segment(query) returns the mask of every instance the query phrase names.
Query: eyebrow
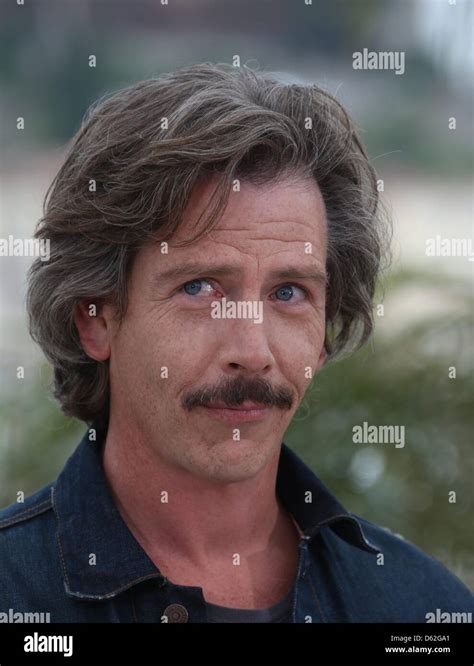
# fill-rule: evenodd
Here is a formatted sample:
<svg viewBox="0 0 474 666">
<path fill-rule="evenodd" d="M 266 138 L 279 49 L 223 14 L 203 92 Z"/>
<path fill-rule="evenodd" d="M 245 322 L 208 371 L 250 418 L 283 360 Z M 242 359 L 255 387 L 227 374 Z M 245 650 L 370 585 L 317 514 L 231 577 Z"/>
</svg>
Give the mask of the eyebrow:
<svg viewBox="0 0 474 666">
<path fill-rule="evenodd" d="M 177 266 L 166 270 L 161 273 L 154 274 L 153 281 L 156 286 L 179 280 L 184 281 L 199 277 L 228 277 L 236 274 L 241 276 L 242 272 L 241 269 L 231 264 L 226 264 L 214 265 L 199 263 L 188 263 L 182 266 Z M 304 268 L 300 266 L 296 267 L 292 266 L 287 266 L 280 269 L 276 269 L 269 272 L 269 278 L 274 279 L 289 280 L 298 279 L 311 280 L 319 284 L 327 285 L 327 276 L 326 272 L 312 267 Z"/>
</svg>

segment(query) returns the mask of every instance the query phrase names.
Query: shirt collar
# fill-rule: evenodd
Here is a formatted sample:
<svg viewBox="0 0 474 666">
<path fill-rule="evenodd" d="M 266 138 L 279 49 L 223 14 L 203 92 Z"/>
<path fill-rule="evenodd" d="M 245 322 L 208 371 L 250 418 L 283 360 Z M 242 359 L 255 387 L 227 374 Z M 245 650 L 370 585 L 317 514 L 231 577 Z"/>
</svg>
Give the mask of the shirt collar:
<svg viewBox="0 0 474 666">
<path fill-rule="evenodd" d="M 53 506 L 57 522 L 60 556 L 67 594 L 78 598 L 101 599 L 110 598 L 144 580 L 156 578 L 164 582 L 164 577 L 136 540 L 124 522 L 113 500 L 101 463 L 101 451 L 106 431 L 98 429 L 96 441 L 89 441 L 89 431 L 85 432 L 78 446 L 69 459 L 53 487 Z M 305 539 L 311 540 L 321 528 L 328 526 L 349 544 L 371 552 L 379 552 L 366 540 L 359 521 L 346 511 L 324 485 L 293 451 L 283 443 L 281 449 L 276 485 L 277 495 L 285 509 L 291 514 L 303 531 Z"/>
</svg>

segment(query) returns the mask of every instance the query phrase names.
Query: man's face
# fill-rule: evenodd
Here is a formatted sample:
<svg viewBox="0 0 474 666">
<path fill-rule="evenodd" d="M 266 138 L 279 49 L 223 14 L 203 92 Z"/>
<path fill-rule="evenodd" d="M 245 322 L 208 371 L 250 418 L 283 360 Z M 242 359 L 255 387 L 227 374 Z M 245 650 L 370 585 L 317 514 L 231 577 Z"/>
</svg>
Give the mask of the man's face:
<svg viewBox="0 0 474 666">
<path fill-rule="evenodd" d="M 251 478 L 273 458 L 312 377 L 324 362 L 326 229 L 325 207 L 317 184 L 302 179 L 256 186 L 242 182 L 240 192 L 233 192 L 217 227 L 194 244 L 176 249 L 175 241 L 190 237 L 196 228 L 196 221 L 215 185 L 211 180 L 195 189 L 179 231 L 164 254 L 160 244 L 148 245 L 138 253 L 130 276 L 128 310 L 120 327 L 113 330 L 110 341 L 111 416 L 130 433 L 138 433 L 163 461 L 210 481 L 227 482 Z M 216 316 L 216 302 L 225 298 L 229 305 Z M 241 413 L 248 407 L 256 404 L 265 411 Z M 252 309 L 238 309 L 238 303 L 251 302 Z M 235 408 L 225 410 L 203 406 L 211 404 Z M 170 269 L 183 274 L 169 275 Z"/>
</svg>

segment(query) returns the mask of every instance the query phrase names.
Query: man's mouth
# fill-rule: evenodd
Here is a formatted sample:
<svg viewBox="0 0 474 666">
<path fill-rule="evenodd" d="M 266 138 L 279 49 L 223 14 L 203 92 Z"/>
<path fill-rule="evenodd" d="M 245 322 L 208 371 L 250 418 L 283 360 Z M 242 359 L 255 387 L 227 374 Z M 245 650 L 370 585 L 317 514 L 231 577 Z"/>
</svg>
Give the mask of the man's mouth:
<svg viewBox="0 0 474 666">
<path fill-rule="evenodd" d="M 222 402 L 215 402 L 209 403 L 205 406 L 212 408 L 223 409 L 232 409 L 240 411 L 262 410 L 268 408 L 268 405 L 266 405 L 249 401 L 245 401 L 240 405 L 234 406 L 230 406 Z"/>
<path fill-rule="evenodd" d="M 246 401 L 240 405 L 231 407 L 223 403 L 217 402 L 211 403 L 203 407 L 207 414 L 222 421 L 234 423 L 241 422 L 249 422 L 261 420 L 271 412 L 272 408 L 271 406 L 254 403 L 250 401 Z"/>
</svg>

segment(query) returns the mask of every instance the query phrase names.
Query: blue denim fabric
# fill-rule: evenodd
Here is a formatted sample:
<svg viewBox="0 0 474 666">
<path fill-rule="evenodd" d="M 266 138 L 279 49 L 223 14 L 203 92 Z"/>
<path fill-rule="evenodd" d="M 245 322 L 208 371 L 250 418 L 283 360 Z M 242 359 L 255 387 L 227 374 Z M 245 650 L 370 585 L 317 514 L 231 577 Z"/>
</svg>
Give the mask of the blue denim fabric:
<svg viewBox="0 0 474 666">
<path fill-rule="evenodd" d="M 13 504 L 0 512 L 0 612 L 50 612 L 50 622 L 207 622 L 206 609 L 202 588 L 174 584 L 163 576 L 135 539 L 122 519 L 111 496 L 100 461 L 101 435 L 96 442 L 90 442 L 87 431 L 55 482 L 44 487 L 21 503 Z M 363 622 L 426 622 L 427 612 L 474 612 L 474 597 L 464 585 L 440 563 L 392 533 L 347 512 L 308 467 L 283 442 L 278 470 L 276 490 L 280 500 L 304 532 L 298 545 L 299 563 L 293 591 L 292 623 Z M 96 565 L 89 565 L 90 554 L 96 555 Z M 312 492 L 312 503 L 306 501 L 308 491 Z"/>
</svg>

